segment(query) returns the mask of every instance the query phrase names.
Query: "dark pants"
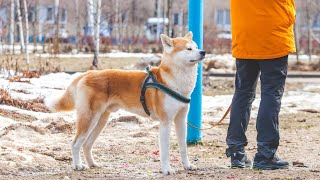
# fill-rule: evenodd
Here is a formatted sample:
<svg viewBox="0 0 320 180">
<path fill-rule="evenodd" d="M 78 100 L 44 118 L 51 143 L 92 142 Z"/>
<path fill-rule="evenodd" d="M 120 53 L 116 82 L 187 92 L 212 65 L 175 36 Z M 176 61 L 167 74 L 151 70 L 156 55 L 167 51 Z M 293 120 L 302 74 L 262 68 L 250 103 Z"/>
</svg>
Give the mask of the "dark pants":
<svg viewBox="0 0 320 180">
<path fill-rule="evenodd" d="M 236 59 L 236 68 L 237 68 L 235 84 L 235 91 L 232 103 L 229 128 L 226 140 L 228 147 L 226 153 L 228 156 L 239 151 L 244 151 L 244 146 L 246 146 L 248 142 L 245 133 L 248 126 L 252 104 L 255 98 L 257 81 L 260 73 L 261 89 L 261 100 L 256 123 L 257 135 L 258 154 L 268 158 L 272 158 L 276 152 L 279 145 L 279 137 L 278 116 L 280 111 L 281 101 L 284 90 L 285 82 L 287 74 L 288 56 L 269 60 L 252 60 Z"/>
</svg>

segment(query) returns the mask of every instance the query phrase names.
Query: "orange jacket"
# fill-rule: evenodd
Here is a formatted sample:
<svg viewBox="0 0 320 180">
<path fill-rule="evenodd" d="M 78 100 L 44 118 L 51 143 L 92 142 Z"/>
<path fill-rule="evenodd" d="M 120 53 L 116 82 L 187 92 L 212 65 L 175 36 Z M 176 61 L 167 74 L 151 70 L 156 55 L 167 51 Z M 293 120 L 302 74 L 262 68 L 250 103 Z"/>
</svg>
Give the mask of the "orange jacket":
<svg viewBox="0 0 320 180">
<path fill-rule="evenodd" d="M 244 59 L 271 59 L 281 57 L 287 55 L 292 52 L 295 52 L 295 45 L 294 40 L 293 25 L 295 21 L 295 7 L 294 0 L 231 0 L 231 14 L 232 36 L 232 54 L 235 58 Z"/>
</svg>

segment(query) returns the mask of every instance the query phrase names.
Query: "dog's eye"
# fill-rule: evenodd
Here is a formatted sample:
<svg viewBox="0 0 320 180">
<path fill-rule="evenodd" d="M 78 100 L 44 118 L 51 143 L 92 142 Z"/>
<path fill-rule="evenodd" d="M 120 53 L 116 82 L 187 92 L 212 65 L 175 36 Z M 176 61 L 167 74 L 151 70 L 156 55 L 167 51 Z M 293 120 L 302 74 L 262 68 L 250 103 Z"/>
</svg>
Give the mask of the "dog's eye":
<svg viewBox="0 0 320 180">
<path fill-rule="evenodd" d="M 187 50 L 191 51 L 193 49 L 191 48 L 187 48 Z"/>
</svg>

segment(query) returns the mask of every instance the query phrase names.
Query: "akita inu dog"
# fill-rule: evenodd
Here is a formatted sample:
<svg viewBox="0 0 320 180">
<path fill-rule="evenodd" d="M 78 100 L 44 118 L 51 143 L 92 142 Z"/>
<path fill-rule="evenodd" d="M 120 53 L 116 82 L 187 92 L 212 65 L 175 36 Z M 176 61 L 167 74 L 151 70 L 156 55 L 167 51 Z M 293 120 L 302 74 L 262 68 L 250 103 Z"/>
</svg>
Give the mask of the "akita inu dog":
<svg viewBox="0 0 320 180">
<path fill-rule="evenodd" d="M 69 111 L 75 109 L 77 110 L 76 130 L 76 134 L 72 144 L 72 152 L 73 168 L 76 170 L 82 170 L 88 167 L 97 167 L 100 165 L 95 162 L 92 156 L 92 148 L 94 143 L 98 136 L 104 128 L 111 113 L 121 109 L 143 116 L 147 115 L 140 101 L 140 95 L 143 82 L 147 75 L 145 71 L 103 70 L 98 71 L 94 70 L 86 73 L 76 78 L 67 89 L 62 97 L 46 101 L 47 106 L 53 111 Z M 198 49 L 196 44 L 192 39 L 192 32 L 190 32 L 183 37 L 171 38 L 161 34 L 161 39 L 164 50 L 160 66 L 151 68 L 150 70 L 159 83 L 164 85 L 186 97 L 190 97 L 195 86 L 197 74 L 197 63 L 204 59 L 206 52 Z M 167 175 L 175 172 L 170 167 L 169 152 L 170 129 L 172 122 L 174 122 L 183 166 L 185 170 L 194 170 L 196 167 L 190 163 L 187 155 L 186 132 L 186 117 L 190 104 L 182 103 L 158 89 L 150 88 L 145 93 L 146 105 L 152 119 L 160 121 L 160 159 L 162 172 Z M 82 146 L 87 165 L 83 164 L 80 155 L 80 150 Z"/>
</svg>

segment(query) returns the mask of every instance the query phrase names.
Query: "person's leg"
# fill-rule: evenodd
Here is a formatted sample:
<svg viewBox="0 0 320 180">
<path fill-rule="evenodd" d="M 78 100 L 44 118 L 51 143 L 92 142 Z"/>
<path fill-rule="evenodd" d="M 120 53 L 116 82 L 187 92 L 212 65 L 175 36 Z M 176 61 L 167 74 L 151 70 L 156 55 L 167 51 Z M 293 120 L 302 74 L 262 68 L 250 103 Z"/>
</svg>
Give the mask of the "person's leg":
<svg viewBox="0 0 320 180">
<path fill-rule="evenodd" d="M 232 166 L 239 167 L 243 166 L 243 163 L 239 164 L 232 162 L 235 160 L 240 160 L 245 157 L 245 153 L 244 148 L 247 144 L 247 139 L 245 133 L 247 129 L 248 124 L 250 117 L 251 106 L 253 101 L 255 98 L 255 94 L 257 82 L 258 77 L 260 72 L 258 62 L 254 60 L 245 60 L 237 59 L 236 64 L 237 71 L 236 74 L 235 87 L 235 91 L 232 103 L 230 115 L 230 123 L 228 128 L 228 132 L 226 140 L 228 147 L 225 154 L 229 157 L 231 156 Z"/>
<path fill-rule="evenodd" d="M 259 62 L 261 73 L 260 79 L 261 81 L 261 100 L 257 120 L 256 126 L 257 130 L 257 140 L 258 148 L 257 153 L 255 158 L 255 162 L 262 161 L 263 159 L 267 159 L 271 160 L 275 158 L 275 154 L 279 145 L 279 127 L 278 116 L 280 111 L 281 101 L 284 91 L 285 82 L 287 75 L 288 60 L 288 56 L 283 57 L 270 60 L 264 60 Z M 279 164 L 275 167 L 270 169 L 274 169 L 277 167 L 281 168 Z"/>
</svg>

